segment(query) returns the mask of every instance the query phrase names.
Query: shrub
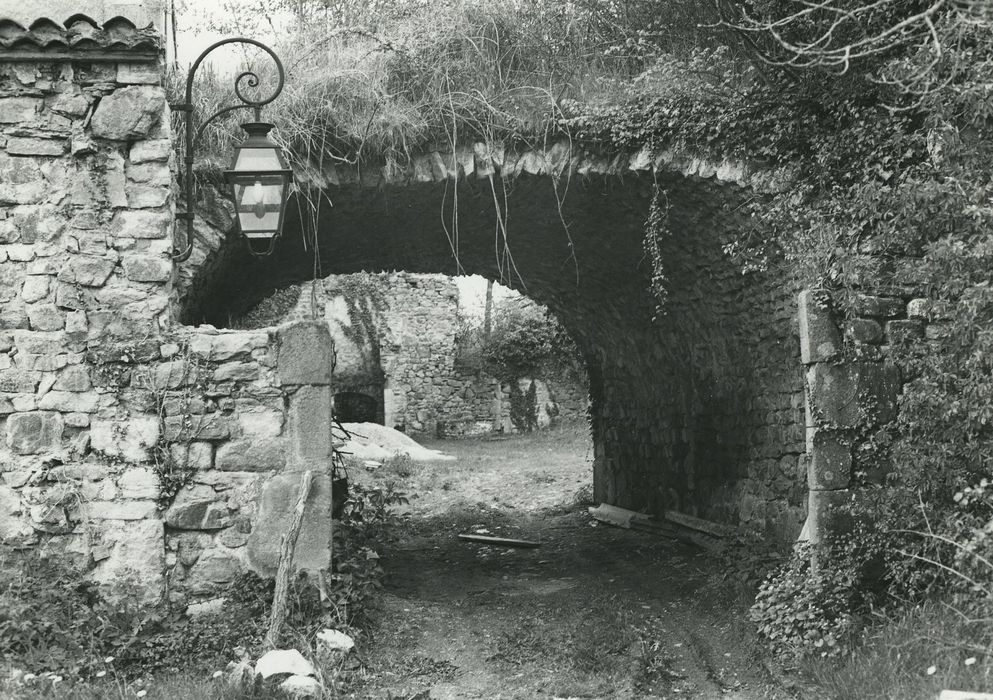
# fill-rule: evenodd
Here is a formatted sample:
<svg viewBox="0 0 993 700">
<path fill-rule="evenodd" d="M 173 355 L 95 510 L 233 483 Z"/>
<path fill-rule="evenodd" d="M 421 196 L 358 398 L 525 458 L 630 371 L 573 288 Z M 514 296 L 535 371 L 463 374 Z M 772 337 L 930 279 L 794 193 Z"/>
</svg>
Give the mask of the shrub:
<svg viewBox="0 0 993 700">
<path fill-rule="evenodd" d="M 115 626 L 115 616 L 106 614 L 94 584 L 81 578 L 79 572 L 58 558 L 43 558 L 37 552 L 22 553 L 7 550 L 0 559 L 0 656 L 9 659 L 20 659 L 32 667 L 64 670 L 75 673 L 85 673 L 117 635 L 125 635 L 125 630 Z"/>
<path fill-rule="evenodd" d="M 538 421 L 538 409 L 536 397 L 536 383 L 531 380 L 526 391 L 522 391 L 518 381 L 511 381 L 510 386 L 510 419 L 518 432 L 529 433 L 537 429 Z"/>
<path fill-rule="evenodd" d="M 163 606 L 141 605 L 137 582 L 123 580 L 115 586 L 113 600 L 102 597 L 95 584 L 85 579 L 82 572 L 57 557 L 42 557 L 37 550 L 26 553 L 0 551 L 0 657 L 30 669 L 54 669 L 65 675 L 87 677 L 104 668 L 103 658 L 114 657 L 114 668 L 126 678 L 157 671 L 212 671 L 231 659 L 237 646 L 257 654 L 267 628 L 274 583 L 247 571 L 221 591 L 226 600 L 221 611 L 190 618 L 175 614 Z M 376 549 L 396 520 L 391 508 L 407 499 L 391 487 L 370 490 L 353 484 L 335 538 L 335 559 L 325 587 L 302 574 L 293 581 L 283 642 L 292 645 L 326 626 L 353 625 L 362 615 L 372 596 L 380 587 L 383 572 Z"/>
<path fill-rule="evenodd" d="M 850 564 L 839 561 L 813 569 L 811 565 L 811 550 L 800 546 L 787 563 L 762 583 L 751 610 L 751 620 L 756 623 L 759 633 L 776 653 L 785 656 L 803 656 L 811 654 L 835 655 L 844 649 L 857 627 L 857 619 L 853 612 L 861 607 L 863 594 L 859 586 L 861 582 Z"/>
<path fill-rule="evenodd" d="M 522 297 L 512 297 L 495 303 L 491 332 L 487 336 L 481 328 L 473 326 L 462 319 L 456 339 L 456 360 L 461 367 L 474 371 L 483 371 L 502 382 L 513 384 L 518 378 L 539 376 L 548 373 L 560 373 L 574 370 L 578 363 L 578 349 L 566 330 L 546 308 Z"/>
<path fill-rule="evenodd" d="M 331 578 L 334 584 L 328 594 L 326 605 L 332 621 L 338 624 L 355 625 L 366 611 L 367 604 L 381 587 L 383 572 L 376 549 L 387 538 L 391 536 L 391 529 L 398 521 L 398 517 L 392 510 L 394 506 L 408 503 L 408 499 L 390 483 L 384 488 L 368 488 L 355 483 L 345 504 L 340 526 L 335 530 L 335 560 Z"/>
</svg>

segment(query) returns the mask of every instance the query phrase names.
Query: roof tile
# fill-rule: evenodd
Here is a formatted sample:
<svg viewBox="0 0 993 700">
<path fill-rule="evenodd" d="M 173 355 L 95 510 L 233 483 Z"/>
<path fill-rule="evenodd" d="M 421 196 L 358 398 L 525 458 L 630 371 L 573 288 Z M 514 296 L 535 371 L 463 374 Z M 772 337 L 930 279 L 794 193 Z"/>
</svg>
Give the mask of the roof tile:
<svg viewBox="0 0 993 700">
<path fill-rule="evenodd" d="M 60 24 L 47 17 L 37 19 L 27 28 L 14 20 L 0 17 L 0 62 L 6 56 L 18 53 L 43 51 L 58 56 L 68 53 L 82 57 L 93 56 L 101 52 L 121 53 L 143 58 L 158 57 L 163 42 L 157 30 L 151 25 L 140 29 L 129 19 L 119 16 L 109 19 L 101 25 L 85 14 L 76 13 Z"/>
</svg>

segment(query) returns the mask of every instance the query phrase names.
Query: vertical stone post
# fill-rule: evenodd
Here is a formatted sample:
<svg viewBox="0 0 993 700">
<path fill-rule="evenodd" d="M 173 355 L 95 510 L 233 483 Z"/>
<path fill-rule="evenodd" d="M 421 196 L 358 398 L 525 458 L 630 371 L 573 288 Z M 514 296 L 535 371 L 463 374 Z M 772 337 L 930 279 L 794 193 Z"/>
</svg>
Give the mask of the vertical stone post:
<svg viewBox="0 0 993 700">
<path fill-rule="evenodd" d="M 824 291 L 808 290 L 799 295 L 799 324 L 802 360 L 807 367 L 806 388 L 806 447 L 808 463 L 808 518 L 801 538 L 816 544 L 850 526 L 850 518 L 839 508 L 853 500 L 853 444 L 862 430 L 891 421 L 896 415 L 900 379 L 898 369 L 891 363 L 865 359 L 847 360 L 842 356 L 841 334 L 830 310 L 830 300 Z M 847 325 L 854 328 L 865 320 L 856 319 Z"/>
<path fill-rule="evenodd" d="M 334 346 L 327 323 L 322 320 L 304 320 L 281 326 L 277 333 L 277 375 L 287 403 L 289 443 L 285 469 L 267 483 L 261 496 L 258 516 L 248 543 L 248 556 L 251 567 L 263 575 L 274 575 L 278 562 L 280 539 L 289 527 L 304 472 L 313 470 L 314 476 L 293 561 L 298 570 L 319 571 L 331 566 L 332 520 L 332 389 L 331 382 L 334 365 Z"/>
<path fill-rule="evenodd" d="M 841 358 L 842 340 L 826 295 L 816 290 L 805 290 L 799 294 L 798 307 L 801 360 L 806 367 L 806 445 L 808 488 L 808 513 L 801 537 L 815 543 L 821 542 L 831 532 L 832 510 L 849 499 L 852 463 L 851 447 L 841 432 L 846 428 L 853 427 L 857 420 L 857 378 L 849 365 L 835 363 Z"/>
</svg>

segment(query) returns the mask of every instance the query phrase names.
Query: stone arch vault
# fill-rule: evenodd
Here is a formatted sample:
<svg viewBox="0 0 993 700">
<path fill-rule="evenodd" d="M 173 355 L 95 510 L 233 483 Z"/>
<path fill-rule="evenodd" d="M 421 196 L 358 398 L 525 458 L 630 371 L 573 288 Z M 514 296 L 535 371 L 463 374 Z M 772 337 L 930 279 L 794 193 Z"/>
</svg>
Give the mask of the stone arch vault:
<svg viewBox="0 0 993 700">
<path fill-rule="evenodd" d="M 723 254 L 723 245 L 739 226 L 735 208 L 755 192 L 750 187 L 714 177 L 659 168 L 653 173 L 628 170 L 561 177 L 523 172 L 515 178 L 443 178 L 439 181 L 326 184 L 324 191 L 333 206 L 322 205 L 318 228 L 320 275 L 385 270 L 479 274 L 509 283 L 552 309 L 574 336 L 583 353 L 590 379 L 592 432 L 595 445 L 595 498 L 619 506 L 656 512 L 670 508 L 722 521 L 739 522 L 783 540 L 795 538 L 803 521 L 806 492 L 804 454 L 804 387 L 796 320 L 797 288 L 781 269 L 743 275 L 738 265 Z M 298 210 L 292 206 L 284 237 L 271 258 L 253 260 L 238 243 L 229 241 L 213 254 L 195 256 L 195 265 L 186 271 L 183 322 L 222 325 L 273 289 L 314 277 L 314 251 L 302 243 Z M 655 186 L 667 192 L 671 235 L 660 240 L 668 297 L 660 316 L 650 289 L 651 265 L 644 249 L 644 226 Z M 499 255 L 504 239 L 497 226 L 495 198 L 506 223 L 506 243 L 517 272 Z"/>
</svg>

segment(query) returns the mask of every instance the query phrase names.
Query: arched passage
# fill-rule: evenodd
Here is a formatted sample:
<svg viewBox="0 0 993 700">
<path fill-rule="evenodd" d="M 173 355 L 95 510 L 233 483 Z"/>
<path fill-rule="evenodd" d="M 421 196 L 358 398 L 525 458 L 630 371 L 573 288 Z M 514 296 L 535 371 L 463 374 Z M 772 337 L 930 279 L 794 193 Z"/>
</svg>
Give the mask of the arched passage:
<svg viewBox="0 0 993 700">
<path fill-rule="evenodd" d="M 742 521 L 784 539 L 795 537 L 802 522 L 804 496 L 803 381 L 796 336 L 795 287 L 777 270 L 746 275 L 723 252 L 723 244 L 738 225 L 736 209 L 751 193 L 746 189 L 708 179 L 658 173 L 576 177 L 569 182 L 525 174 L 493 189 L 487 179 L 394 185 L 333 187 L 326 190 L 334 206 L 323 208 L 318 232 L 320 275 L 370 270 L 479 274 L 511 283 L 551 309 L 573 335 L 585 359 L 590 381 L 596 500 L 657 512 L 669 507 L 723 521 Z M 271 258 L 253 259 L 236 243 L 220 250 L 210 274 L 203 274 L 190 286 L 183 321 L 218 323 L 249 308 L 273 289 L 314 277 L 314 252 L 302 244 L 295 207 L 291 207 L 285 235 Z M 643 249 L 644 226 L 655 185 L 668 192 L 670 235 L 659 242 L 669 296 L 659 318 L 650 288 L 651 266 Z M 501 238 L 493 198 L 500 202 L 516 274 L 497 264 Z M 453 210 L 457 211 L 457 238 L 452 228 Z"/>
</svg>

